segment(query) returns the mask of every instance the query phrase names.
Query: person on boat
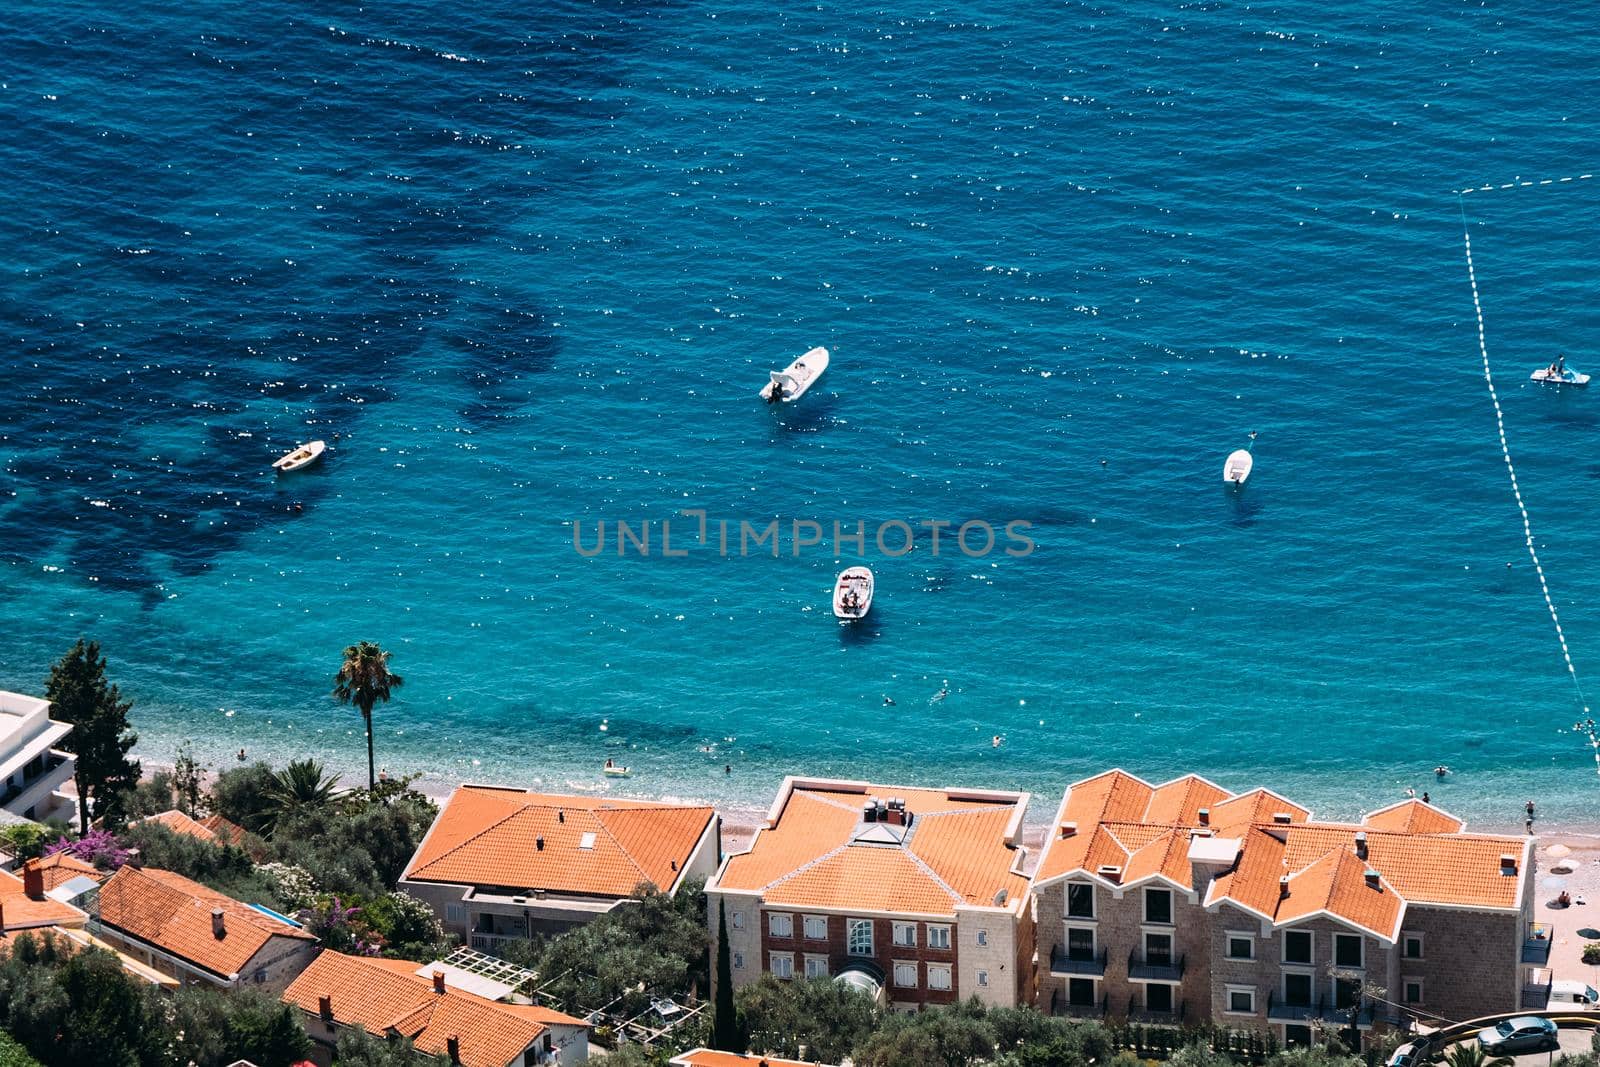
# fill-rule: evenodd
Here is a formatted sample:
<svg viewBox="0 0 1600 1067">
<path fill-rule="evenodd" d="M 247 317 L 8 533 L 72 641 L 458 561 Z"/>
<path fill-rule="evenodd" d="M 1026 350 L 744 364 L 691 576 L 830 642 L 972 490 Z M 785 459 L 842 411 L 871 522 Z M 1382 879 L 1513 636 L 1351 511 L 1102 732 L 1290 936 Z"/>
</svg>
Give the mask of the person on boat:
<svg viewBox="0 0 1600 1067">
<path fill-rule="evenodd" d="M 784 387 L 781 381 L 774 379 L 772 383 L 771 390 L 768 399 L 769 404 L 779 403 L 783 399 L 784 391 Z"/>
<path fill-rule="evenodd" d="M 604 765 L 605 770 L 609 770 L 614 769 L 615 765 L 613 759 L 607 758 Z"/>
<path fill-rule="evenodd" d="M 1558 376 L 1564 376 L 1565 372 L 1564 363 L 1565 359 L 1564 354 L 1559 354 L 1556 366 L 1556 372 Z"/>
<path fill-rule="evenodd" d="M 1442 779 L 1450 773 L 1448 766 L 1440 765 L 1433 770 L 1437 778 Z"/>
</svg>

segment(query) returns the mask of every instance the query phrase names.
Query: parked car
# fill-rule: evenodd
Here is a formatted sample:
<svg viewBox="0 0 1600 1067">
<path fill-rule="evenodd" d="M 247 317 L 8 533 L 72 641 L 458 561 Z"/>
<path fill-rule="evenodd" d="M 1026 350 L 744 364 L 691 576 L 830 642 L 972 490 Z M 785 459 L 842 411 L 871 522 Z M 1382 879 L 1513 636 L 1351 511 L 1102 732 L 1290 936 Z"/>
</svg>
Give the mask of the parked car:
<svg viewBox="0 0 1600 1067">
<path fill-rule="evenodd" d="M 1419 1037 L 1397 1047 L 1387 1062 L 1387 1067 L 1423 1067 L 1428 1061 L 1433 1051 L 1431 1043 L 1426 1037 Z"/>
<path fill-rule="evenodd" d="M 1550 1007 L 1572 1005 L 1588 1010 L 1593 1010 L 1600 1005 L 1600 993 L 1583 981 L 1562 980 L 1552 983 L 1549 1003 Z"/>
<path fill-rule="evenodd" d="M 1496 1026 L 1479 1032 L 1478 1040 L 1484 1052 L 1492 1055 L 1513 1054 L 1559 1048 L 1558 1027 L 1552 1020 L 1536 1017 L 1516 1017 L 1503 1021 Z"/>
</svg>

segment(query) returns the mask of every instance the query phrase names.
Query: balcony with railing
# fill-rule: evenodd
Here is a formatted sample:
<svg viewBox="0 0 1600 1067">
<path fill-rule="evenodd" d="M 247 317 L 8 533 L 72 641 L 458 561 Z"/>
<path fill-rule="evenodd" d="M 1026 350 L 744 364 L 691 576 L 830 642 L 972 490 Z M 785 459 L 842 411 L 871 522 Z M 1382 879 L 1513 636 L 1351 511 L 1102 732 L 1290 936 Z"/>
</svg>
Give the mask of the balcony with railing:
<svg viewBox="0 0 1600 1067">
<path fill-rule="evenodd" d="M 1168 982 L 1176 982 L 1181 980 L 1185 969 L 1185 957 L 1181 954 L 1175 956 L 1170 953 L 1141 953 L 1136 950 L 1129 953 L 1128 972 L 1130 980 L 1142 980 Z"/>
<path fill-rule="evenodd" d="M 1052 992 L 1050 1008 L 1052 1015 L 1074 1018 L 1089 1018 L 1102 1019 L 1106 1017 L 1108 1008 L 1108 997 L 1103 996 L 1097 1000 L 1079 1003 L 1070 1001 L 1059 988 Z"/>
<path fill-rule="evenodd" d="M 1175 999 L 1169 1006 L 1152 1008 L 1147 1002 L 1136 998 L 1130 1002 L 1127 1017 L 1130 1022 L 1149 1025 L 1181 1025 L 1187 1014 L 1187 1002 Z"/>
<path fill-rule="evenodd" d="M 1275 1022 L 1305 1023 L 1315 1018 L 1320 1018 L 1322 1013 L 1322 1001 L 1315 999 L 1286 1001 L 1276 993 L 1270 993 L 1268 999 L 1268 1019 Z"/>
<path fill-rule="evenodd" d="M 1554 930 L 1551 924 L 1535 922 L 1529 922 L 1527 926 L 1521 952 L 1521 963 L 1539 966 L 1548 966 Z"/>
<path fill-rule="evenodd" d="M 1052 975 L 1061 976 L 1083 976 L 1104 977 L 1107 957 L 1104 949 L 1097 953 L 1076 949 L 1064 948 L 1058 945 L 1051 949 L 1050 968 Z"/>
<path fill-rule="evenodd" d="M 497 953 L 506 946 L 514 942 L 528 940 L 515 935 L 472 932 L 469 936 L 469 947 L 475 950 Z"/>
</svg>

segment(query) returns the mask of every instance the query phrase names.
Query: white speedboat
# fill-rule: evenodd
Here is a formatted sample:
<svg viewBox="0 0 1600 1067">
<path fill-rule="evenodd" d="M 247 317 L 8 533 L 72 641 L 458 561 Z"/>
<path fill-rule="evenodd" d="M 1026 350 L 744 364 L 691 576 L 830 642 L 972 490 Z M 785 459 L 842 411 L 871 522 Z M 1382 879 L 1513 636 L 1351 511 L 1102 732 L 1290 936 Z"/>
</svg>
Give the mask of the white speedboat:
<svg viewBox="0 0 1600 1067">
<path fill-rule="evenodd" d="M 1531 373 L 1530 380 L 1543 383 L 1563 385 L 1583 386 L 1588 384 L 1591 376 L 1568 368 L 1560 364 L 1550 366 L 1537 369 Z"/>
<path fill-rule="evenodd" d="M 602 769 L 603 774 L 608 777 L 620 777 L 625 778 L 631 776 L 631 770 L 629 767 L 618 765 L 613 762 L 608 760 Z"/>
<path fill-rule="evenodd" d="M 845 620 L 864 618 L 870 610 L 874 591 L 874 578 L 870 569 L 864 566 L 846 568 L 837 578 L 833 596 L 833 612 L 837 618 Z"/>
<path fill-rule="evenodd" d="M 326 443 L 320 439 L 300 446 L 275 461 L 272 466 L 280 472 L 288 472 L 302 469 L 317 461 L 326 450 Z"/>
<path fill-rule="evenodd" d="M 830 359 L 828 350 L 823 347 L 816 347 L 805 353 L 782 371 L 770 372 L 770 382 L 760 391 L 760 396 L 769 403 L 791 402 L 800 398 L 823 373 L 829 365 Z"/>
<path fill-rule="evenodd" d="M 1238 485 L 1243 485 L 1248 478 L 1253 468 L 1253 457 L 1248 449 L 1239 449 L 1229 455 L 1224 465 L 1223 478 L 1226 483 Z"/>
</svg>

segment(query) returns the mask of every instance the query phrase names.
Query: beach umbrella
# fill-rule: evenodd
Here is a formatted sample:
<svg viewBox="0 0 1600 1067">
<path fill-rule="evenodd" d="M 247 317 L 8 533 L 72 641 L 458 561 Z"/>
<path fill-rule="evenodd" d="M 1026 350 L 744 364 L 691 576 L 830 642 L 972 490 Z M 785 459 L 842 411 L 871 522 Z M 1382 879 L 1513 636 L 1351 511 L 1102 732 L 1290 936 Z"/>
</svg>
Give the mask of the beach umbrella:
<svg viewBox="0 0 1600 1067">
<path fill-rule="evenodd" d="M 1540 881 L 1541 888 L 1553 891 L 1559 891 L 1565 889 L 1567 885 L 1567 880 L 1562 877 L 1551 875 L 1544 878 Z"/>
<path fill-rule="evenodd" d="M 1600 930 L 1586 927 L 1576 931 L 1578 936 L 1592 940 L 1600 940 Z"/>
<path fill-rule="evenodd" d="M 1559 859 L 1570 855 L 1572 851 L 1570 847 L 1563 843 L 1557 843 L 1544 850 L 1545 855 L 1555 859 Z"/>
</svg>

